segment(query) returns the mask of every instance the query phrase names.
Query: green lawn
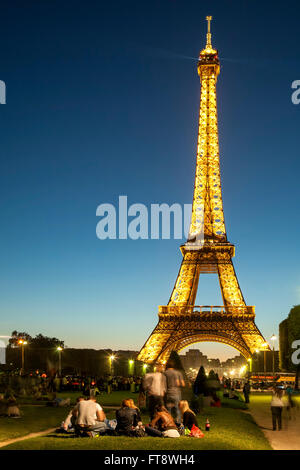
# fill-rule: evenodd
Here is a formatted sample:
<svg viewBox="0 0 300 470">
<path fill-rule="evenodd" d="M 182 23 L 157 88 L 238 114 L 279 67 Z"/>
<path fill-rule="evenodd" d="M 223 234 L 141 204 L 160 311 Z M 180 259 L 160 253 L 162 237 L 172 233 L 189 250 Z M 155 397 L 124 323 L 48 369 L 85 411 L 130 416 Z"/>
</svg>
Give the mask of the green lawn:
<svg viewBox="0 0 300 470">
<path fill-rule="evenodd" d="M 120 406 L 122 400 L 126 398 L 132 398 L 137 404 L 138 393 L 132 393 L 129 391 L 118 391 L 110 394 L 105 393 L 104 391 L 101 395 L 97 395 L 97 401 L 101 404 L 109 406 Z M 71 404 L 75 403 L 77 397 L 82 396 L 82 392 L 65 391 L 63 392 L 58 392 L 57 395 L 58 398 L 64 398 L 62 399 L 71 398 Z M 36 400 L 31 397 L 24 396 L 26 397 L 18 397 L 17 400 L 20 405 L 29 404 L 44 405 L 47 400 Z"/>
<path fill-rule="evenodd" d="M 23 397 L 22 399 L 18 399 L 21 411 L 22 418 L 16 418 L 0 417 L 0 442 L 6 440 L 20 437 L 30 433 L 42 431 L 54 427 L 58 427 L 67 414 L 68 414 L 69 408 L 49 407 L 46 406 L 45 402 L 35 400 L 30 397 Z M 137 402 L 137 394 L 132 394 L 129 392 L 114 392 L 113 394 L 100 396 L 97 400 L 104 406 L 113 406 L 118 407 L 123 399 L 127 397 L 132 398 Z M 71 398 L 71 403 L 75 404 L 77 398 L 81 394 L 78 392 L 64 392 L 58 394 L 59 397 L 64 398 Z M 107 409 L 106 413 L 109 418 L 114 418 L 114 410 Z"/>
<path fill-rule="evenodd" d="M 204 429 L 205 419 L 209 418 L 211 429 L 202 439 L 183 437 L 177 439 L 147 438 L 133 438 L 104 436 L 99 438 L 75 438 L 71 435 L 54 434 L 18 442 L 2 448 L 8 450 L 37 449 L 88 450 L 92 449 L 115 450 L 198 450 L 267 450 L 271 448 L 263 433 L 257 426 L 248 412 L 245 403 L 233 400 L 223 399 L 222 408 L 206 408 L 198 417 L 200 427 Z M 17 437 L 58 426 L 68 412 L 68 408 L 52 408 L 44 406 L 21 405 L 22 419 L 0 418 L 0 441 Z M 108 418 L 115 418 L 115 409 L 110 407 L 119 407 L 122 400 L 127 397 L 132 398 L 137 403 L 138 394 L 133 394 L 129 392 L 114 392 L 110 395 L 106 394 L 97 397 L 99 402 L 104 408 Z M 270 408 L 271 395 L 250 395 L 251 404 L 260 407 Z M 58 395 L 63 398 L 70 397 L 73 404 L 80 392 L 65 392 Z M 148 415 L 143 412 L 143 420 L 146 424 L 149 420 Z M 300 404 L 300 396 L 294 398 Z"/>
<path fill-rule="evenodd" d="M 0 417 L 0 442 L 6 440 L 16 438 L 31 433 L 45 430 L 57 426 L 63 419 L 66 415 L 68 411 L 66 408 L 52 408 L 44 406 L 33 406 L 30 405 L 26 406 L 21 406 L 21 418 L 16 418 Z"/>
<path fill-rule="evenodd" d="M 185 437 L 174 439 L 150 438 L 133 438 L 104 436 L 99 438 L 76 438 L 66 435 L 55 434 L 22 441 L 7 446 L 1 449 L 14 450 L 38 449 L 49 450 L 71 450 L 75 449 L 82 450 L 100 449 L 107 450 L 129 450 L 133 449 L 148 450 L 202 450 L 222 450 L 263 450 L 267 450 L 271 448 L 260 429 L 256 425 L 249 414 L 235 408 L 225 407 L 221 408 L 207 408 L 198 417 L 200 427 L 204 429 L 205 421 L 208 417 L 211 424 L 211 430 L 205 433 L 204 438 L 200 439 Z M 44 424 L 43 429 L 59 423 L 66 410 L 57 408 L 39 408 L 38 414 L 42 409 Z M 107 410 L 108 417 L 113 417 L 115 410 Z M 143 422 L 148 423 L 148 416 L 143 414 Z M 32 432 L 34 427 L 28 428 L 29 421 L 27 425 L 28 432 Z M 34 410 L 28 410 L 28 416 Z M 46 413 L 48 413 L 48 417 L 45 421 Z M 19 422 L 22 420 L 10 420 Z M 24 422 L 26 415 L 24 413 Z M 37 424 L 34 430 L 37 430 Z M 119 394 L 116 398 L 120 398 Z"/>
</svg>

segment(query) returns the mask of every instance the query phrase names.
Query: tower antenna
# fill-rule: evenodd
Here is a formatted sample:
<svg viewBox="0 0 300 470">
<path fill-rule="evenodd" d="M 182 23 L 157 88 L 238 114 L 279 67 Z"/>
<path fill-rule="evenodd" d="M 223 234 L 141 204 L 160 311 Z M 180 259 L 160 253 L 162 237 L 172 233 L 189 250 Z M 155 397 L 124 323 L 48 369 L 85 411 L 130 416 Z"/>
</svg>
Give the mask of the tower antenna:
<svg viewBox="0 0 300 470">
<path fill-rule="evenodd" d="M 206 16 L 207 24 L 207 40 L 206 47 L 207 49 L 211 49 L 212 48 L 211 39 L 211 26 L 212 16 Z"/>
</svg>

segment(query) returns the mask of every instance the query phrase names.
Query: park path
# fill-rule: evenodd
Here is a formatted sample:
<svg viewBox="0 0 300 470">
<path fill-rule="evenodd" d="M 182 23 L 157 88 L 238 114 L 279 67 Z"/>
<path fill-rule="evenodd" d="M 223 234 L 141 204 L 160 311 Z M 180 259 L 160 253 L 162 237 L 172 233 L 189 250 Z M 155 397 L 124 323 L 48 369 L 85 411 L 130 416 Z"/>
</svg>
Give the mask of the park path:
<svg viewBox="0 0 300 470">
<path fill-rule="evenodd" d="M 5 441 L 1 441 L 0 444 L 0 448 L 4 447 L 13 443 L 21 441 L 32 438 L 43 436 L 51 433 L 55 431 L 56 428 L 51 428 L 44 431 L 27 434 L 23 436 L 16 438 L 10 439 Z"/>
<path fill-rule="evenodd" d="M 272 426 L 272 421 L 270 405 L 265 403 L 261 403 L 254 400 L 249 405 L 249 411 L 257 424 L 264 433 L 270 444 L 274 450 L 300 450 L 300 415 L 298 410 L 295 410 L 291 420 L 288 419 L 286 410 L 283 410 L 282 421 L 282 431 L 273 431 Z"/>
</svg>

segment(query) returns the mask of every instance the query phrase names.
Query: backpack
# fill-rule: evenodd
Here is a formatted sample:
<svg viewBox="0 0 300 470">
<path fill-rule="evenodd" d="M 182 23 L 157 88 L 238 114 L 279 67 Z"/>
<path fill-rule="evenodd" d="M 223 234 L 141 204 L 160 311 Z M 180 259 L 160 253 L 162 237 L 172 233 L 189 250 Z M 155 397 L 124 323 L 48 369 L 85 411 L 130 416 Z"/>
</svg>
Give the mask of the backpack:
<svg viewBox="0 0 300 470">
<path fill-rule="evenodd" d="M 204 433 L 202 432 L 200 428 L 198 428 L 194 423 L 190 432 L 190 437 L 193 437 L 200 438 L 204 437 Z"/>
</svg>

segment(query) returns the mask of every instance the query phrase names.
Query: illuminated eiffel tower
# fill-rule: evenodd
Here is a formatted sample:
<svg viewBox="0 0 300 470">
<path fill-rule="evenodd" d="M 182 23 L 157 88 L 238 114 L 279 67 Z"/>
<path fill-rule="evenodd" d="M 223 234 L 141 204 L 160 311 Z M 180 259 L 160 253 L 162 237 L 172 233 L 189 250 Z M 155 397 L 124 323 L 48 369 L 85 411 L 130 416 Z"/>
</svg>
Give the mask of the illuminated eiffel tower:
<svg viewBox="0 0 300 470">
<path fill-rule="evenodd" d="M 212 47 L 211 40 L 210 24 L 212 17 L 207 17 L 208 27 L 206 47 L 200 52 L 198 66 L 201 86 L 200 110 L 196 170 L 191 221 L 188 240 L 181 248 L 183 259 L 176 282 L 167 306 L 159 306 L 159 322 L 138 355 L 138 360 L 148 363 L 165 363 L 172 350 L 179 351 L 191 344 L 203 341 L 211 341 L 224 343 L 237 349 L 248 360 L 256 350 L 269 350 L 268 345 L 255 324 L 255 306 L 247 306 L 240 288 L 232 261 L 235 251 L 234 245 L 228 242 L 226 232 L 224 219 L 220 175 L 216 86 L 220 68 L 218 52 Z M 218 273 L 223 302 L 223 306 L 195 306 L 196 296 L 200 273 Z"/>
</svg>

